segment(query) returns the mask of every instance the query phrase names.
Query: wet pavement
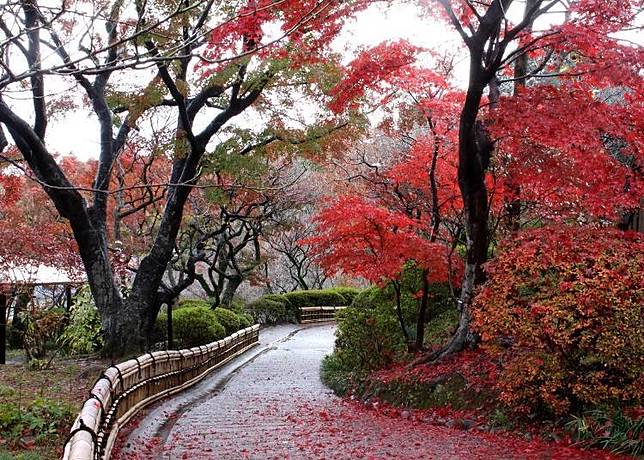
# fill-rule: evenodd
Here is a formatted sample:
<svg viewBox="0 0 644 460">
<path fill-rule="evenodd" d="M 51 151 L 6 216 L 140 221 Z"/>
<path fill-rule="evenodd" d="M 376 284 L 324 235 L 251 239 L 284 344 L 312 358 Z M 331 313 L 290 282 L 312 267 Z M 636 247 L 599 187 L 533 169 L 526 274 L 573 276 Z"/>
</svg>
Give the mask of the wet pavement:
<svg viewBox="0 0 644 460">
<path fill-rule="evenodd" d="M 310 402 L 321 403 L 337 399 L 319 380 L 319 368 L 323 357 L 333 350 L 335 324 L 325 323 L 320 325 L 284 325 L 263 329 L 260 334 L 260 344 L 216 371 L 199 384 L 175 397 L 154 405 L 148 413 L 134 422 L 136 426 L 119 439 L 114 458 L 243 458 L 246 452 L 257 451 L 259 442 L 266 445 L 261 448 L 282 452 L 285 446 L 279 435 L 289 424 L 288 417 L 292 403 Z"/>
<path fill-rule="evenodd" d="M 124 430 L 113 453 L 113 459 L 258 459 L 428 459 L 537 459 L 606 458 L 589 452 L 567 449 L 561 450 L 549 445 L 531 443 L 517 438 L 431 425 L 417 420 L 388 416 L 376 410 L 366 410 L 364 404 L 338 399 L 319 380 L 319 368 L 323 357 L 332 351 L 335 325 L 330 324 L 304 326 L 287 325 L 261 330 L 259 345 L 216 371 L 199 384 L 172 398 L 159 402 Z"/>
</svg>

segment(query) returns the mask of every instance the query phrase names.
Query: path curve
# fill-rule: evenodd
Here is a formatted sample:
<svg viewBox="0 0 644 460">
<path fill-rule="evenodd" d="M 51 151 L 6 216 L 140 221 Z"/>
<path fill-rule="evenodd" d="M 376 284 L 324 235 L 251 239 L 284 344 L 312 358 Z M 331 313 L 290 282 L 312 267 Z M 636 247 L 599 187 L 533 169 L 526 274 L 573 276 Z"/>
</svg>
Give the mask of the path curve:
<svg viewBox="0 0 644 460">
<path fill-rule="evenodd" d="M 579 457 L 570 449 L 563 450 L 510 438 L 504 439 L 484 433 L 454 429 L 401 418 L 393 419 L 377 412 L 358 409 L 358 404 L 344 402 L 332 394 L 319 380 L 319 368 L 322 358 L 332 351 L 334 326 L 330 324 L 306 326 L 287 325 L 262 330 L 258 347 L 231 362 L 190 390 L 158 404 L 137 420 L 118 440 L 113 457 L 117 459 L 303 459 L 493 459 L 599 458 L 588 452 Z"/>
</svg>

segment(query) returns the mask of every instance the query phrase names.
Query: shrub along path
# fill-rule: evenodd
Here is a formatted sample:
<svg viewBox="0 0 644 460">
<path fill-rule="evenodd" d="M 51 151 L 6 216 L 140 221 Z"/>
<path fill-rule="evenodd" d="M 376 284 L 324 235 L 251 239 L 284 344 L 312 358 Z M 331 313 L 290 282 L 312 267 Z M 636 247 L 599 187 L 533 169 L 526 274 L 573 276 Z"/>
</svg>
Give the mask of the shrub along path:
<svg viewBox="0 0 644 460">
<path fill-rule="evenodd" d="M 260 346 L 221 369 L 192 389 L 155 407 L 132 424 L 129 430 L 121 435 L 112 458 L 129 459 L 236 459 L 241 458 L 264 459 L 351 459 L 355 458 L 442 459 L 490 459 L 609 458 L 605 453 L 583 451 L 535 441 L 530 442 L 516 436 L 485 433 L 431 425 L 404 411 L 381 410 L 361 403 L 337 399 L 319 380 L 319 368 L 322 358 L 332 350 L 334 325 L 307 326 L 280 326 L 262 331 Z"/>
</svg>

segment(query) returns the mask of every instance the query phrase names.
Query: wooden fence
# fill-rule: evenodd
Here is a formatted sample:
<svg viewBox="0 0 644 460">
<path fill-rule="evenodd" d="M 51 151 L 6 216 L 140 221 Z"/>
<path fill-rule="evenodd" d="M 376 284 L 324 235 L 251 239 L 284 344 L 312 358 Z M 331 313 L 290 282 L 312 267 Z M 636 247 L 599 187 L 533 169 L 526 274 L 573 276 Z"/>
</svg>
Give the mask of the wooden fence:
<svg viewBox="0 0 644 460">
<path fill-rule="evenodd" d="M 210 372 L 258 343 L 259 325 L 254 325 L 221 340 L 206 345 L 183 350 L 162 351 L 146 354 L 110 367 L 99 377 L 74 424 L 65 446 L 63 460 L 85 460 L 108 459 L 119 430 L 141 409 L 159 399 L 180 391 L 198 382 Z"/>
<path fill-rule="evenodd" d="M 300 323 L 306 323 L 330 321 L 335 320 L 335 313 L 346 308 L 345 306 L 322 306 L 318 307 L 302 307 L 300 315 Z"/>
</svg>

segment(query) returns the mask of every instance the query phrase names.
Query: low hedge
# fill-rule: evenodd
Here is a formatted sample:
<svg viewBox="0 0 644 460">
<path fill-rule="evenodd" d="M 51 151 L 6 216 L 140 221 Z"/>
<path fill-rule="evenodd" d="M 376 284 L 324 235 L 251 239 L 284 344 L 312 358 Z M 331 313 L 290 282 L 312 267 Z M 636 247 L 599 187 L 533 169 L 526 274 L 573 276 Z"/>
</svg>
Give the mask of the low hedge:
<svg viewBox="0 0 644 460">
<path fill-rule="evenodd" d="M 240 329 L 244 329 L 253 325 L 254 323 L 253 317 L 247 314 L 243 313 L 237 315 L 239 320 L 240 325 Z"/>
<path fill-rule="evenodd" d="M 286 302 L 268 298 L 266 298 L 269 296 L 258 299 L 250 303 L 247 308 L 256 323 L 263 324 L 275 324 L 281 322 L 286 322 L 287 314 Z"/>
<path fill-rule="evenodd" d="M 318 290 L 296 291 L 284 294 L 284 297 L 296 308 L 300 308 L 322 306 L 348 306 L 349 303 L 345 297 L 334 289 L 330 289 L 326 290 Z"/>
<path fill-rule="evenodd" d="M 218 317 L 211 308 L 202 306 L 183 308 L 173 310 L 173 326 L 174 344 L 176 348 L 188 348 L 212 342 L 223 338 L 227 335 L 226 330 L 222 324 L 218 321 Z M 162 313 L 157 317 L 156 328 L 165 338 L 165 333 L 167 321 L 167 313 Z"/>
<path fill-rule="evenodd" d="M 252 302 L 246 307 L 248 312 L 251 314 L 255 321 L 261 324 L 274 324 L 282 322 L 298 322 L 300 318 L 300 309 L 305 307 L 328 306 L 349 306 L 353 300 L 361 291 L 360 289 L 348 287 L 340 287 L 321 290 L 296 291 L 283 294 L 272 294 L 266 295 Z"/>
<path fill-rule="evenodd" d="M 233 311 L 225 308 L 219 307 L 213 310 L 218 322 L 223 326 L 226 332 L 226 335 L 230 335 L 238 331 L 241 327 L 240 317 Z"/>
<path fill-rule="evenodd" d="M 331 290 L 336 292 L 344 298 L 346 303 L 342 306 L 346 305 L 347 306 L 351 305 L 353 301 L 363 290 L 363 289 L 352 287 L 343 286 L 339 287 L 333 288 Z"/>
<path fill-rule="evenodd" d="M 175 308 L 174 311 L 185 308 L 204 307 L 211 308 L 211 303 L 206 300 L 194 298 L 184 299 L 180 300 L 178 304 Z"/>
</svg>

